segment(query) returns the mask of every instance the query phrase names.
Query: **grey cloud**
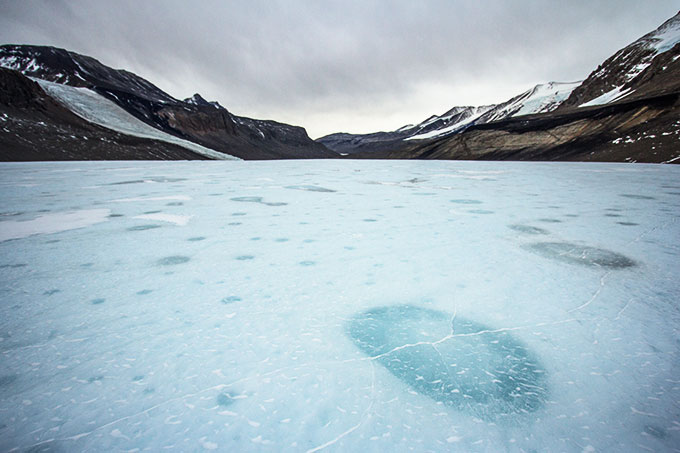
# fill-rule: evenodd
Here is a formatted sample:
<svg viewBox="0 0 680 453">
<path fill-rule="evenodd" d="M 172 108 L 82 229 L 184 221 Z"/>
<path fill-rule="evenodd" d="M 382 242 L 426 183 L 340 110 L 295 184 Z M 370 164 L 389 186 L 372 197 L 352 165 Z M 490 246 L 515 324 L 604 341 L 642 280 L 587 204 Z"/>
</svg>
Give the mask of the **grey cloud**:
<svg viewBox="0 0 680 453">
<path fill-rule="evenodd" d="M 605 58 L 677 12 L 674 1 L 511 1 L 492 0 L 478 1 L 234 1 L 78 1 L 29 1 L 4 3 L 0 26 L 0 39 L 4 42 L 55 45 L 99 58 L 103 63 L 132 70 L 180 98 L 197 92 L 220 102 L 235 113 L 277 119 L 307 126 L 312 137 L 342 128 L 358 131 L 392 129 L 442 111 L 455 104 L 499 102 L 517 93 L 510 90 L 540 82 L 583 78 Z M 425 89 L 432 100 L 416 99 Z M 403 108 L 405 112 L 395 115 L 394 108 Z"/>
</svg>

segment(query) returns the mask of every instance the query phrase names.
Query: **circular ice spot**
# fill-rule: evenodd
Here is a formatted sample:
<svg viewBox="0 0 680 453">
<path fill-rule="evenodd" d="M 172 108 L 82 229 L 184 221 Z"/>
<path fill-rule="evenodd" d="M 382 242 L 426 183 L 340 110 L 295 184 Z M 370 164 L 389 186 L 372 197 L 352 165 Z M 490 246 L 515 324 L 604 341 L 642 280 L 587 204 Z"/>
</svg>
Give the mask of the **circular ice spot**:
<svg viewBox="0 0 680 453">
<path fill-rule="evenodd" d="M 464 204 L 468 205 L 473 204 L 482 204 L 482 201 L 473 199 L 454 199 L 450 200 L 450 202 L 458 204 Z"/>
<path fill-rule="evenodd" d="M 635 226 L 639 225 L 638 223 L 630 222 L 617 222 L 617 224 L 625 226 Z"/>
<path fill-rule="evenodd" d="M 655 198 L 650 196 L 635 194 L 620 194 L 621 197 L 629 198 L 631 199 L 650 200 L 654 200 Z"/>
<path fill-rule="evenodd" d="M 206 238 L 202 236 L 197 236 L 199 237 L 192 237 L 187 239 L 188 241 L 195 242 L 205 240 Z"/>
<path fill-rule="evenodd" d="M 103 298 L 98 298 L 91 300 L 91 304 L 96 305 L 101 304 L 105 302 L 105 299 Z"/>
<path fill-rule="evenodd" d="M 127 228 L 128 231 L 143 231 L 153 229 L 160 228 L 160 225 L 151 224 L 147 224 L 145 225 L 140 225 Z"/>
<path fill-rule="evenodd" d="M 145 290 L 141 290 L 136 293 L 138 295 L 146 295 L 151 293 L 153 291 L 149 289 L 143 289 Z"/>
<path fill-rule="evenodd" d="M 667 437 L 667 433 L 665 429 L 659 426 L 653 425 L 646 425 L 644 428 L 644 432 L 658 439 L 664 439 Z"/>
<path fill-rule="evenodd" d="M 514 417 L 538 410 L 543 406 L 548 396 L 546 374 L 538 359 L 525 346 L 506 331 L 496 331 L 492 328 L 450 313 L 406 305 L 370 309 L 355 316 L 347 324 L 347 333 L 358 347 L 410 387 L 420 393 L 457 410 L 485 420 L 495 420 L 507 416 Z"/>
<path fill-rule="evenodd" d="M 290 240 L 287 238 L 277 238 L 276 237 L 275 242 L 280 243 L 287 242 Z"/>
<path fill-rule="evenodd" d="M 243 202 L 253 202 L 258 203 L 262 201 L 262 197 L 245 196 L 243 197 L 237 197 L 231 198 L 232 201 Z"/>
<path fill-rule="evenodd" d="M 296 185 L 294 186 L 287 186 L 284 188 L 290 189 L 317 192 L 329 193 L 336 192 L 335 190 L 328 189 L 323 187 L 310 185 Z"/>
<path fill-rule="evenodd" d="M 217 405 L 225 407 L 234 404 L 236 399 L 230 394 L 228 393 L 222 393 L 217 396 Z"/>
<path fill-rule="evenodd" d="M 541 256 L 570 264 L 574 264 L 593 267 L 601 267 L 611 269 L 620 269 L 635 266 L 635 261 L 621 254 L 607 250 L 598 248 L 563 242 L 540 242 L 521 246 L 526 249 Z"/>
<path fill-rule="evenodd" d="M 312 266 L 313 266 L 317 263 L 314 261 L 301 261 L 299 264 L 302 266 L 307 266 L 305 267 Z"/>
<path fill-rule="evenodd" d="M 220 301 L 224 304 L 228 304 L 241 301 L 242 300 L 240 297 L 236 296 L 228 296 L 226 297 L 225 297 Z"/>
<path fill-rule="evenodd" d="M 254 256 L 252 255 L 240 255 L 235 258 L 235 259 L 241 261 L 250 260 L 254 259 Z"/>
<path fill-rule="evenodd" d="M 158 260 L 158 264 L 163 266 L 174 265 L 185 263 L 189 261 L 190 259 L 189 257 L 178 255 L 173 255 L 175 256 L 170 256 L 162 258 L 163 259 Z"/>
<path fill-rule="evenodd" d="M 478 214 L 493 214 L 494 212 L 495 211 L 487 210 L 478 209 L 468 210 L 469 213 Z"/>
<path fill-rule="evenodd" d="M 541 218 L 537 220 L 546 223 L 561 223 L 562 221 L 558 219 L 550 218 Z"/>
<path fill-rule="evenodd" d="M 517 224 L 512 225 L 508 225 L 509 228 L 515 231 L 527 234 L 536 235 L 543 234 L 541 235 L 550 234 L 547 230 L 540 228 L 527 225 Z"/>
</svg>

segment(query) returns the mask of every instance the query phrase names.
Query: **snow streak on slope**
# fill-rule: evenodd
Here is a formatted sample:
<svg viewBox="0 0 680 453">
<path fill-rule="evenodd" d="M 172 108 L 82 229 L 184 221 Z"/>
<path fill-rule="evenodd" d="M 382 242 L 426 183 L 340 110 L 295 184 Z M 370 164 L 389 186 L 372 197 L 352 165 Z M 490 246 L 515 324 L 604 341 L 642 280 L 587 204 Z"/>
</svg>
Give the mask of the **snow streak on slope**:
<svg viewBox="0 0 680 453">
<path fill-rule="evenodd" d="M 470 108 L 468 116 L 464 116 L 463 119 L 453 124 L 447 125 L 444 127 L 427 132 L 408 137 L 403 140 L 416 140 L 432 138 L 446 135 L 460 130 L 469 125 L 489 110 L 489 107 L 474 108 Z"/>
<path fill-rule="evenodd" d="M 545 84 L 539 84 L 527 93 L 526 97 L 519 102 L 521 105 L 520 109 L 510 115 L 511 117 L 523 115 L 549 112 L 555 110 L 561 102 L 568 98 L 571 92 L 583 82 L 581 80 L 576 82 L 566 83 L 552 82 Z"/>
<path fill-rule="evenodd" d="M 213 159 L 224 160 L 241 160 L 236 157 L 207 148 L 187 140 L 182 139 L 163 132 L 148 125 L 127 112 L 113 102 L 88 89 L 69 86 L 38 79 L 33 79 L 50 95 L 76 114 L 88 121 L 115 131 L 138 137 L 157 140 L 181 146 L 189 150 Z"/>
<path fill-rule="evenodd" d="M 476 107 L 474 113 L 457 123 L 425 133 L 412 136 L 404 140 L 411 140 L 426 139 L 446 136 L 462 130 L 473 124 L 481 124 L 521 115 L 549 112 L 555 110 L 582 81 L 568 83 L 551 82 L 546 84 L 540 84 L 504 103 L 493 106 Z"/>
<path fill-rule="evenodd" d="M 610 91 L 601 95 L 594 99 L 582 104 L 578 107 L 586 107 L 591 106 L 602 105 L 606 104 L 622 99 L 627 96 L 633 92 L 633 90 L 629 88 L 623 90 L 622 87 L 616 87 Z"/>
<path fill-rule="evenodd" d="M 585 82 L 584 86 L 601 85 L 600 94 L 594 98 L 580 104 L 579 107 L 583 107 L 606 104 L 621 99 L 634 91 L 624 88 L 626 84 L 634 79 L 650 66 L 656 56 L 670 50 L 680 42 L 680 12 L 677 15 L 667 21 L 658 28 L 620 50 L 606 61 L 603 65 L 591 74 Z"/>
<path fill-rule="evenodd" d="M 680 279 L 680 167 L 659 165 L 426 161 L 321 160 L 260 162 L 102 162 L 0 164 L 0 222 L 27 223 L 32 236 L 5 235 L 0 250 L 0 451 L 198 451 L 329 452 L 672 452 L 680 445 L 678 406 L 680 398 Z M 68 213 L 85 219 L 76 228 L 59 232 L 43 225 Z"/>
<path fill-rule="evenodd" d="M 529 90 L 515 97 L 504 103 L 498 105 L 486 114 L 481 117 L 479 123 L 486 123 L 516 116 L 523 115 L 549 112 L 554 110 L 566 99 L 567 99 L 572 91 L 581 84 L 581 81 L 567 83 L 553 82 L 545 84 L 540 84 Z"/>
</svg>

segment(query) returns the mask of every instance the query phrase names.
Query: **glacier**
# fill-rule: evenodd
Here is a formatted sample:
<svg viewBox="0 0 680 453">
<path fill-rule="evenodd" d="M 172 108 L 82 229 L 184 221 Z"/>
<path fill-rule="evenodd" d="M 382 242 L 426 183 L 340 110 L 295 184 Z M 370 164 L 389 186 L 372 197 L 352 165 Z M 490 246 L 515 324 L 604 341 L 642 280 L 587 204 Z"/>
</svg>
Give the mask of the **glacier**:
<svg viewBox="0 0 680 453">
<path fill-rule="evenodd" d="M 327 161 L 113 162 L 0 163 L 0 414 L 0 451 L 409 451 L 676 451 L 680 441 L 680 224 L 680 167 L 668 165 L 492 162 L 331 160 Z"/>
<path fill-rule="evenodd" d="M 75 87 L 36 78 L 31 78 L 41 86 L 43 90 L 69 110 L 87 121 L 121 133 L 137 137 L 161 141 L 179 146 L 206 157 L 218 160 L 240 160 L 240 158 L 208 148 L 188 140 L 176 137 L 153 127 L 135 117 L 112 101 L 90 89 L 81 87 Z"/>
</svg>

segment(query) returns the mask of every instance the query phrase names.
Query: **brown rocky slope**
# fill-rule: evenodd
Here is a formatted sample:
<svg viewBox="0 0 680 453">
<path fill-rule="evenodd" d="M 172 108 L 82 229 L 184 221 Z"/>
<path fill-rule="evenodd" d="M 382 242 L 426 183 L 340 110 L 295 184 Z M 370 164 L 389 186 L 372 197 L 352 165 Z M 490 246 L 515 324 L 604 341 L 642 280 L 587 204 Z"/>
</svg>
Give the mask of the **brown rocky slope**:
<svg viewBox="0 0 680 453">
<path fill-rule="evenodd" d="M 185 160 L 204 159 L 206 158 L 181 147 L 162 142 L 125 135 L 95 125 L 84 120 L 62 106 L 48 96 L 38 84 L 16 71 L 0 68 L 0 161 L 92 160 Z"/>
</svg>

